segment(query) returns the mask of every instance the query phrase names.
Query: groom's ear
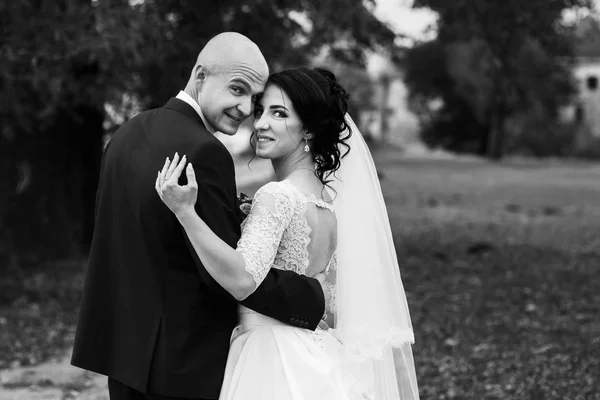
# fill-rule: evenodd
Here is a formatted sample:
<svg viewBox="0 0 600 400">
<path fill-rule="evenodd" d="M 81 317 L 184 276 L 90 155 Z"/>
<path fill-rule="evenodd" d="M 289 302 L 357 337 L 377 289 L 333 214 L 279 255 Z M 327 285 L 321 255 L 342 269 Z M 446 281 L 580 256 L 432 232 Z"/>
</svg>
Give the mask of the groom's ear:
<svg viewBox="0 0 600 400">
<path fill-rule="evenodd" d="M 208 75 L 208 71 L 206 67 L 202 65 L 198 64 L 200 65 L 197 65 L 195 70 L 194 73 L 194 77 L 196 84 L 201 86 L 204 82 L 206 79 Z"/>
</svg>

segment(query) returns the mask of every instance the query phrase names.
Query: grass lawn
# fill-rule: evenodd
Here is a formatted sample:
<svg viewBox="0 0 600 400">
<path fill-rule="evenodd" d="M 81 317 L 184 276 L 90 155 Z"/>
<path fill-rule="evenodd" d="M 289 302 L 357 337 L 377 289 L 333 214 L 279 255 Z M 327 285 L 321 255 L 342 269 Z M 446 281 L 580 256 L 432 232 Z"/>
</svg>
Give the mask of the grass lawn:
<svg viewBox="0 0 600 400">
<path fill-rule="evenodd" d="M 422 399 L 600 399 L 600 165 L 541 162 L 506 162 L 495 164 L 483 161 L 421 160 L 403 160 L 389 151 L 375 151 L 382 182 L 415 331 L 416 342 L 413 348 Z"/>
<path fill-rule="evenodd" d="M 509 161 L 497 164 L 480 161 L 402 159 L 397 152 L 387 148 L 374 151 L 380 172 L 416 336 L 414 351 L 421 396 L 424 400 L 455 399 L 600 399 L 600 165 L 541 161 Z M 46 348 L 69 348 L 73 330 L 72 294 L 55 286 L 79 287 L 81 274 L 60 279 L 29 279 L 28 294 L 9 307 L 0 308 L 0 368 L 16 363 L 35 363 L 50 355 L 39 343 L 46 343 Z M 240 189 L 253 194 L 255 186 Z M 19 351 L 15 351 L 16 340 L 20 343 Z"/>
</svg>

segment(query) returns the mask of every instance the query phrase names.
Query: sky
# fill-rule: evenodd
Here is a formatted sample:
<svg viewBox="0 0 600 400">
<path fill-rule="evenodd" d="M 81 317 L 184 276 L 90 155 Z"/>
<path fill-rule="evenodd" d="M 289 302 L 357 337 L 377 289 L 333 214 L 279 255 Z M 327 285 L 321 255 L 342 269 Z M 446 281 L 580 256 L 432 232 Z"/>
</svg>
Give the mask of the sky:
<svg viewBox="0 0 600 400">
<path fill-rule="evenodd" d="M 398 34 L 404 34 L 414 39 L 419 40 L 430 39 L 435 36 L 435 30 L 427 32 L 427 28 L 433 25 L 435 28 L 436 18 L 436 14 L 426 9 L 411 9 L 413 0 L 377 0 L 374 12 L 377 18 L 385 22 Z M 586 13 L 576 12 L 565 12 L 564 17 L 567 21 L 583 17 Z M 600 0 L 594 0 L 596 4 L 596 9 L 600 11 Z M 411 40 L 401 43 L 404 44 L 410 44 Z"/>
<path fill-rule="evenodd" d="M 377 0 L 374 12 L 375 16 L 382 21 L 386 22 L 396 33 L 404 34 L 415 39 L 424 39 L 431 35 L 425 33 L 429 25 L 435 24 L 436 18 L 436 14 L 426 9 L 411 9 L 413 0 Z"/>
</svg>

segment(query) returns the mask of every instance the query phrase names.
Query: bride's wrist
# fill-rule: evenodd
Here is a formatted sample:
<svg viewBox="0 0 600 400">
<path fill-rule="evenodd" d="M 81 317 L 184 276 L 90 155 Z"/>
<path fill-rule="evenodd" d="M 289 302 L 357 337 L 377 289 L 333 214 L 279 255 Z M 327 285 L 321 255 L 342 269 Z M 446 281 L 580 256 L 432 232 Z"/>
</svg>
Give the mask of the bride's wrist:
<svg viewBox="0 0 600 400">
<path fill-rule="evenodd" d="M 195 217 L 197 217 L 197 215 L 193 206 L 185 206 L 178 209 L 175 213 L 175 214 L 178 219 L 182 224 L 187 221 Z"/>
</svg>

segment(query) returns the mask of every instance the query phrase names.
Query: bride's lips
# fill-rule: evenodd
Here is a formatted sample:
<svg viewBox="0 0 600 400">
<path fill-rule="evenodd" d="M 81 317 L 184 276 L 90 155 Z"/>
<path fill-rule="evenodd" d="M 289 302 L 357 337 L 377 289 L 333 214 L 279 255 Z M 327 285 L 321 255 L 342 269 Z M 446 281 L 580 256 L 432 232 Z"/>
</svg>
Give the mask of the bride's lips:
<svg viewBox="0 0 600 400">
<path fill-rule="evenodd" d="M 270 142 L 276 140 L 268 136 L 260 134 L 259 134 L 256 136 L 258 144 L 259 143 L 265 143 Z"/>
</svg>

